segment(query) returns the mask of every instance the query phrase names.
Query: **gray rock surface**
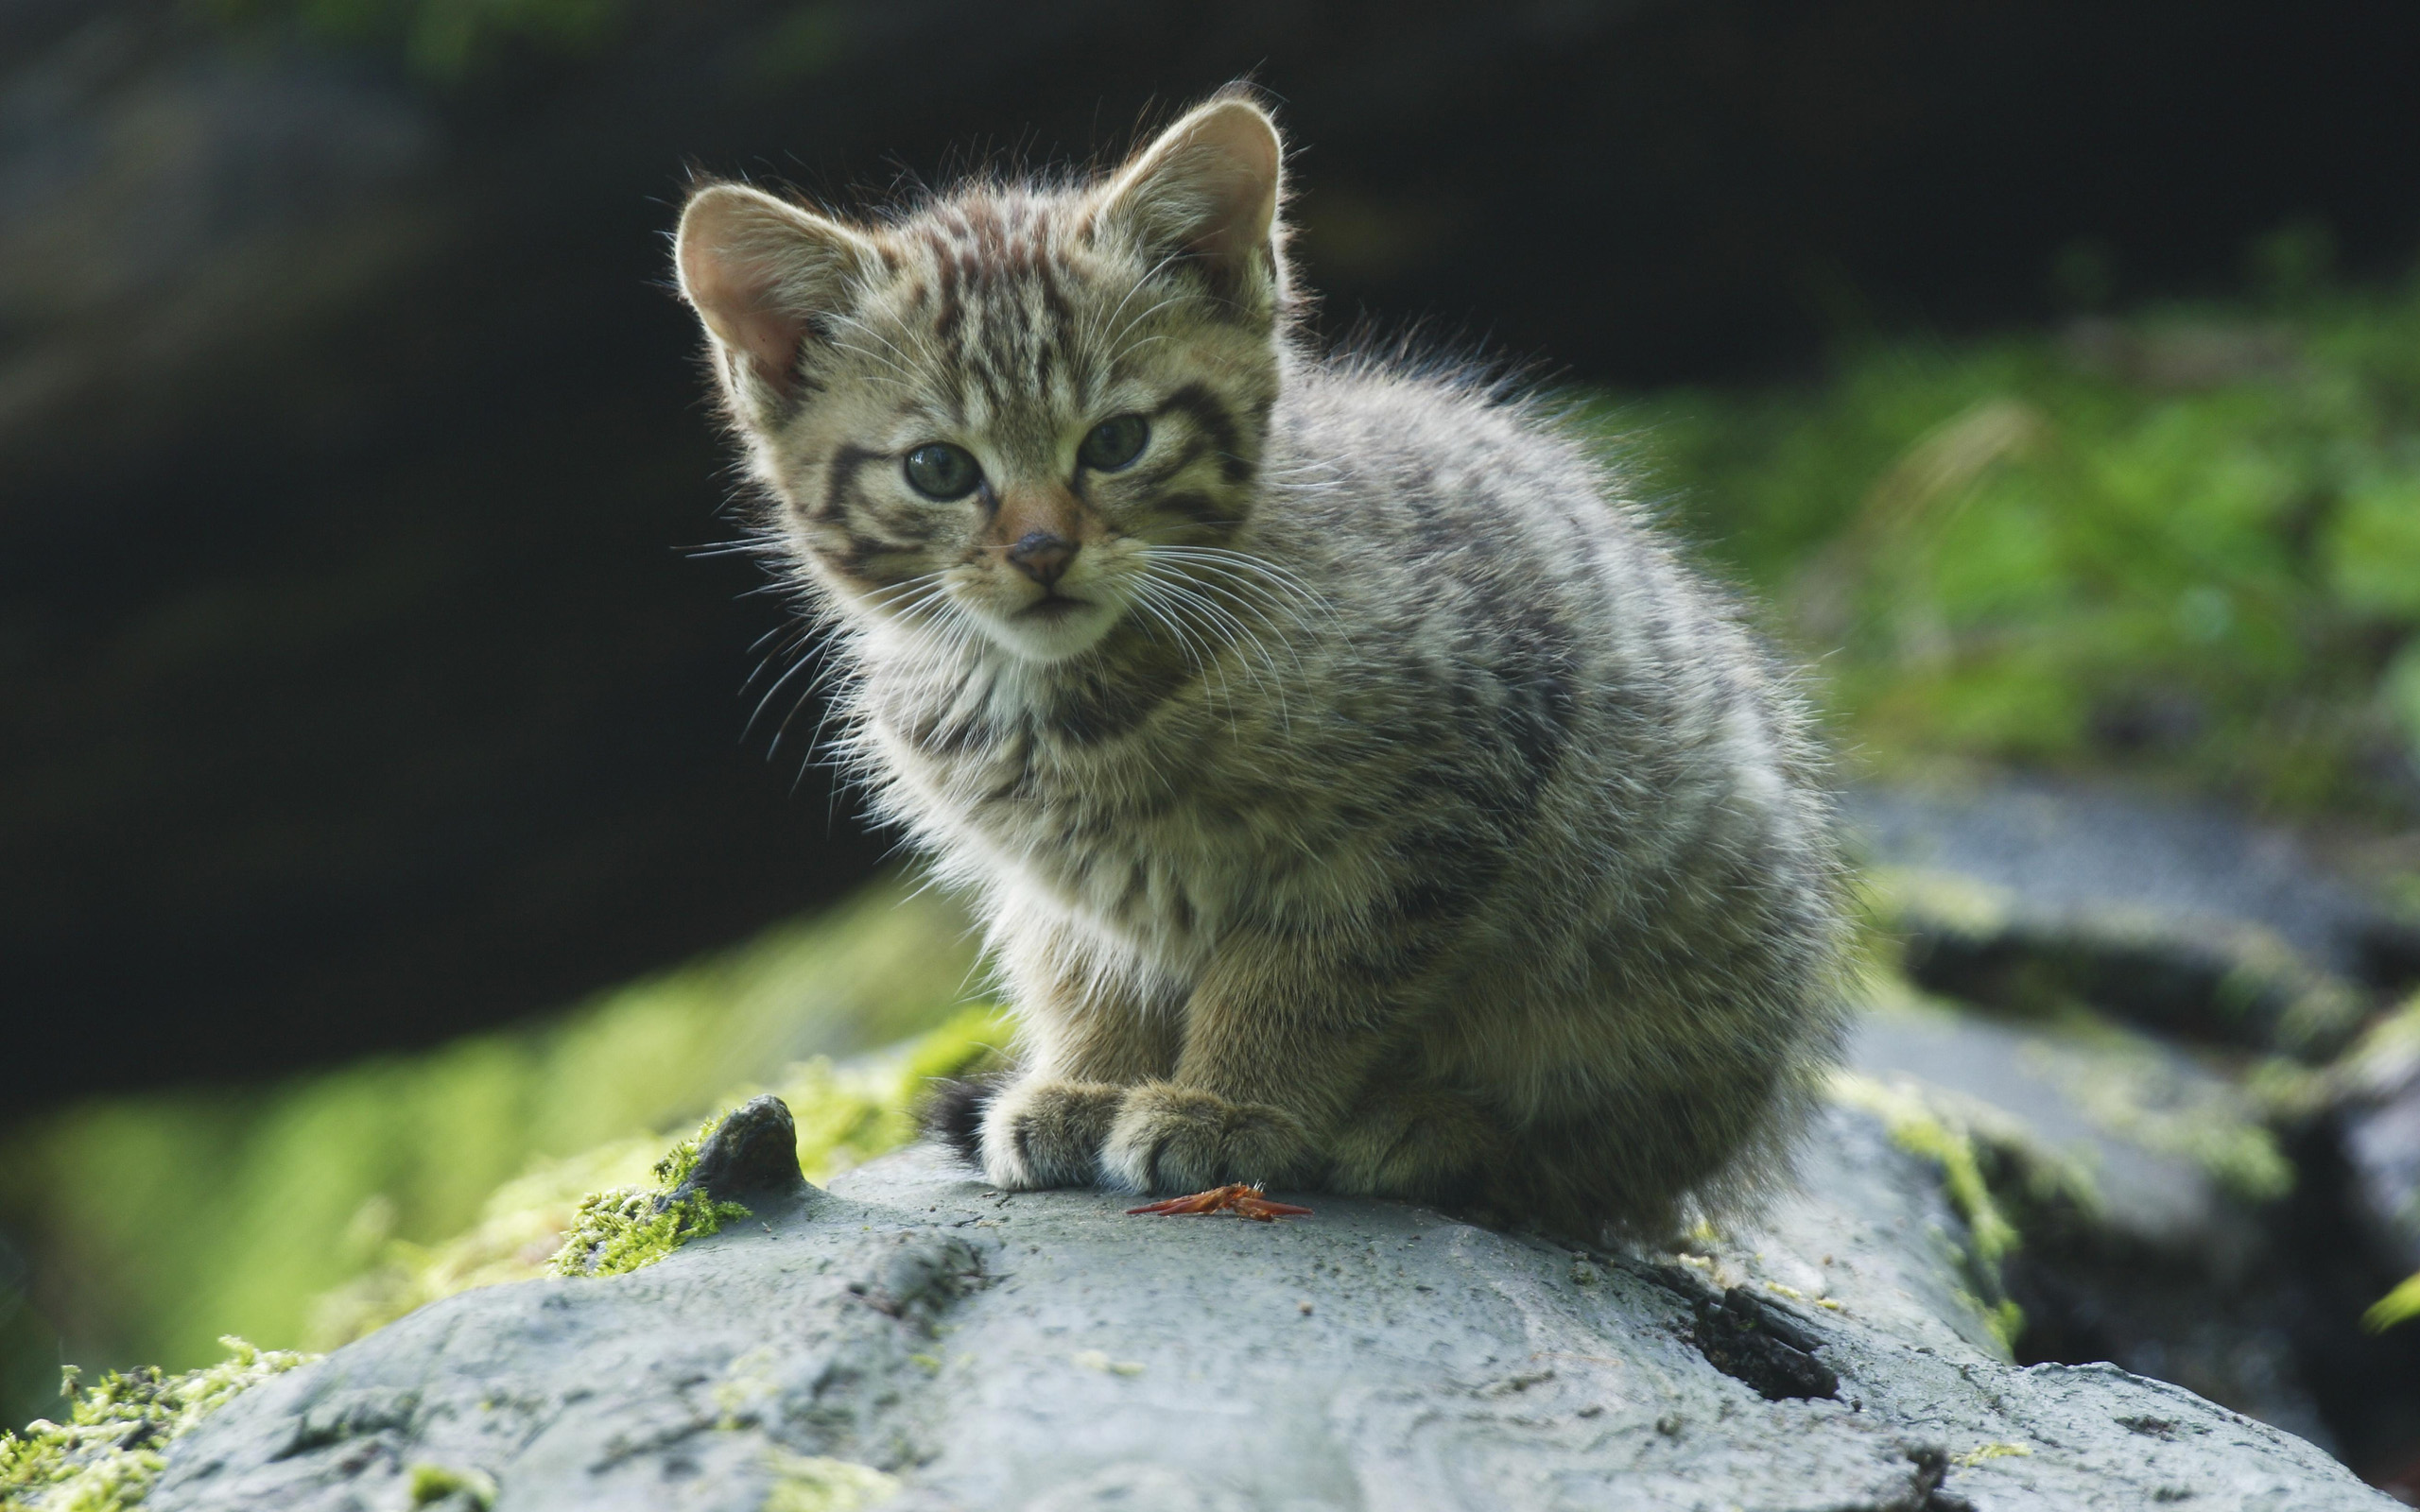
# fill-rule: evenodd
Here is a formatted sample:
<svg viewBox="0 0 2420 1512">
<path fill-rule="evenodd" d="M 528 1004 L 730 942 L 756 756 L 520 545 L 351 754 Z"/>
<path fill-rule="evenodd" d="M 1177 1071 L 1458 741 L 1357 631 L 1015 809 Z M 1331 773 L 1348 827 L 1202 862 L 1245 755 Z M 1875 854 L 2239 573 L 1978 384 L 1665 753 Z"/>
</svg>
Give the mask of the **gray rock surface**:
<svg viewBox="0 0 2420 1512">
<path fill-rule="evenodd" d="M 172 1448 L 156 1511 L 405 1507 L 417 1471 L 427 1504 L 481 1505 L 481 1477 L 493 1477 L 498 1512 L 838 1508 L 1210 1509 L 1691 1508 L 1980 1509 L 2378 1507 L 2392 1505 L 2308 1444 L 2170 1386 L 2103 1366 L 2015 1367 L 2001 1355 L 1962 1280 L 1961 1228 L 1928 1165 L 1898 1152 L 1863 1115 L 1835 1113 L 1810 1146 L 1804 1194 L 1779 1202 L 1761 1226 L 1668 1263 L 1486 1231 L 1403 1205 L 1312 1196 L 1316 1217 L 1277 1225 L 1124 1216 L 1117 1199 L 1093 1193 L 994 1194 L 929 1149 L 905 1151 L 794 1195 L 629 1277 L 526 1283 L 456 1296 L 239 1400 Z"/>
<path fill-rule="evenodd" d="M 1848 1050 L 1851 1068 L 1888 1086 L 1913 1086 L 1929 1101 L 1977 1117 L 1984 1143 L 2014 1143 L 2016 1162 L 1987 1170 L 1986 1179 L 2022 1238 L 1995 1279 L 2025 1314 L 2022 1345 L 2032 1358 L 2103 1359 L 2169 1381 L 2337 1452 L 2288 1321 L 2329 1314 L 2310 1305 L 2277 1241 L 2293 1173 L 2251 1098 L 2211 1066 L 2161 1040 L 2075 1012 L 2050 1022 L 2010 1022 L 1914 1004 L 1885 1004 L 1860 1019 Z M 2045 1158 L 2060 1167 L 2056 1182 L 2043 1181 Z"/>
<path fill-rule="evenodd" d="M 2319 968 L 2347 976 L 2360 974 L 2362 939 L 2382 925 L 2379 907 L 2316 861 L 2295 836 L 2213 806 L 2164 800 L 2103 786 L 2000 777 L 1966 787 L 1866 786 L 1847 795 L 1846 814 L 1869 858 L 1876 863 L 1955 873 L 2009 892 L 2030 915 L 2083 919 L 2109 909 L 2202 927 L 2253 926 L 2270 932 Z"/>
<path fill-rule="evenodd" d="M 2221 811 L 2092 785 L 1999 778 L 1965 788 L 1869 787 L 1851 793 L 1846 808 L 1860 857 L 1871 865 L 1887 922 L 1905 938 L 1908 972 L 1927 988 L 1993 1007 L 2035 1014 L 2073 999 L 2166 1034 L 2324 1061 L 2344 1049 L 2374 1005 L 2373 988 L 2409 981 L 2412 929 L 2315 860 L 2294 835 Z"/>
</svg>

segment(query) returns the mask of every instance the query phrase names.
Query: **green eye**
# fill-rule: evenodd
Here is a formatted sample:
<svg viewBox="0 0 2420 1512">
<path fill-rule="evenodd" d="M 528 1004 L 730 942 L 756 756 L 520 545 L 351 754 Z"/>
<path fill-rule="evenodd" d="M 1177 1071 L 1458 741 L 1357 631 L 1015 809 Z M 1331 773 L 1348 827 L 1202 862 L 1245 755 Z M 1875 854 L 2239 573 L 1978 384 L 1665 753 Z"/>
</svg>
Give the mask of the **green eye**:
<svg viewBox="0 0 2420 1512">
<path fill-rule="evenodd" d="M 1148 421 L 1140 415 L 1129 414 L 1112 418 L 1094 427 L 1080 444 L 1079 460 L 1084 467 L 1097 471 L 1113 471 L 1130 464 L 1140 455 L 1149 440 L 1150 431 Z"/>
<path fill-rule="evenodd" d="M 927 443 L 909 451 L 905 457 L 904 471 L 907 480 L 918 492 L 936 500 L 945 501 L 962 498 L 973 490 L 981 480 L 980 467 L 974 456 L 963 448 L 946 443 Z"/>
</svg>

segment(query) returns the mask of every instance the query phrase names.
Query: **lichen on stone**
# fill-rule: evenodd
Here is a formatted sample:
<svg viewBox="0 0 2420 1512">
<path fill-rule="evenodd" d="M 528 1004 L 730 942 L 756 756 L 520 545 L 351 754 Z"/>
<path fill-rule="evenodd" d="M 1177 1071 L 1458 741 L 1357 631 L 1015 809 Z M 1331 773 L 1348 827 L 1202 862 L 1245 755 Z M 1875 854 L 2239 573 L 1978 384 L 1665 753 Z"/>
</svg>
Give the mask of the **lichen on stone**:
<svg viewBox="0 0 2420 1512">
<path fill-rule="evenodd" d="M 1973 1108 L 1952 1111 L 1942 1094 L 1928 1095 L 1907 1083 L 1886 1083 L 1856 1073 L 1842 1072 L 1834 1076 L 1835 1100 L 1878 1117 L 1892 1142 L 1907 1152 L 1933 1162 L 1940 1169 L 1946 1196 L 1967 1225 L 1972 1254 L 1980 1262 L 1994 1265 L 2020 1242 L 2018 1231 L 2002 1211 L 1982 1171 L 1975 1136 Z"/>
<path fill-rule="evenodd" d="M 232 1353 L 226 1361 L 178 1375 L 164 1374 L 154 1366 L 107 1374 L 92 1386 L 80 1386 L 75 1369 L 67 1371 L 61 1387 L 71 1405 L 64 1424 L 37 1418 L 21 1433 L 0 1433 L 0 1512 L 122 1512 L 140 1503 L 164 1468 L 167 1446 L 241 1391 L 316 1357 L 300 1353 L 261 1349 L 230 1335 L 220 1341 Z"/>
<path fill-rule="evenodd" d="M 1851 1071 L 1835 1074 L 1831 1091 L 1836 1102 L 1876 1116 L 1894 1145 L 1931 1163 L 1940 1171 L 1944 1194 L 1968 1228 L 1962 1266 L 1974 1286 L 1967 1299 L 2004 1350 L 2012 1351 L 2025 1325 L 2022 1310 L 2007 1295 L 2001 1263 L 2023 1242 L 2018 1225 L 2009 1214 L 2012 1201 L 2034 1212 L 2059 1209 L 2091 1214 L 2101 1206 L 2098 1190 L 2087 1171 L 2040 1145 L 2017 1121 L 1979 1101 L 1902 1080 L 1888 1083 Z"/>
</svg>

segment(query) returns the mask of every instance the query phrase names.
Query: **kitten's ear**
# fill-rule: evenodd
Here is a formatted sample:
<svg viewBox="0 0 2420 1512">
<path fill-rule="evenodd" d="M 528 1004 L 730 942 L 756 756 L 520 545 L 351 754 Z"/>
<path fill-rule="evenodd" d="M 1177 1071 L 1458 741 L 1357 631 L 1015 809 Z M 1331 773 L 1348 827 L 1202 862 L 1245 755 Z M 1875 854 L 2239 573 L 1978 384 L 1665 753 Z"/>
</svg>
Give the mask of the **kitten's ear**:
<svg viewBox="0 0 2420 1512">
<path fill-rule="evenodd" d="M 1189 255 L 1220 294 L 1264 317 L 1273 316 L 1284 296 L 1285 266 L 1277 245 L 1283 147 L 1274 124 L 1263 110 L 1248 99 L 1229 95 L 1201 105 L 1180 119 L 1116 174 L 1106 188 L 1101 217 L 1105 223 L 1122 225 L 1154 256 Z"/>
<path fill-rule="evenodd" d="M 786 399 L 798 376 L 800 350 L 817 315 L 845 304 L 853 283 L 876 258 L 869 243 L 845 227 L 745 185 L 725 183 L 705 188 L 687 201 L 677 234 L 677 267 L 681 289 L 717 343 L 736 361 L 724 365 L 737 399 L 747 404 L 746 382 L 761 385 L 775 401 Z"/>
</svg>

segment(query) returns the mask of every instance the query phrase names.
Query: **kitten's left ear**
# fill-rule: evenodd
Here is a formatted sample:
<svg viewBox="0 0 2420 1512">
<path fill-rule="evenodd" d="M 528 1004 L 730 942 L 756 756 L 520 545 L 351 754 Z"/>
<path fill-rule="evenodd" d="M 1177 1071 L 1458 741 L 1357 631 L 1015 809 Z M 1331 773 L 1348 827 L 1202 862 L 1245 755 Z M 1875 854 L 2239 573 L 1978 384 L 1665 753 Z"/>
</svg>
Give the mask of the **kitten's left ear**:
<svg viewBox="0 0 2420 1512">
<path fill-rule="evenodd" d="M 718 347 L 738 360 L 721 369 L 734 399 L 744 413 L 760 421 L 790 397 L 797 384 L 804 345 L 819 316 L 846 306 L 852 286 L 876 260 L 864 237 L 842 225 L 743 184 L 722 182 L 703 188 L 688 199 L 676 236 L 676 266 L 681 289 Z"/>
<path fill-rule="evenodd" d="M 1219 295 L 1266 318 L 1272 318 L 1285 298 L 1285 266 L 1277 243 L 1283 148 L 1274 123 L 1259 106 L 1245 98 L 1231 95 L 1207 102 L 1179 119 L 1106 185 L 1100 220 L 1128 230 L 1155 259 L 1172 255 L 1189 258 Z"/>
</svg>

